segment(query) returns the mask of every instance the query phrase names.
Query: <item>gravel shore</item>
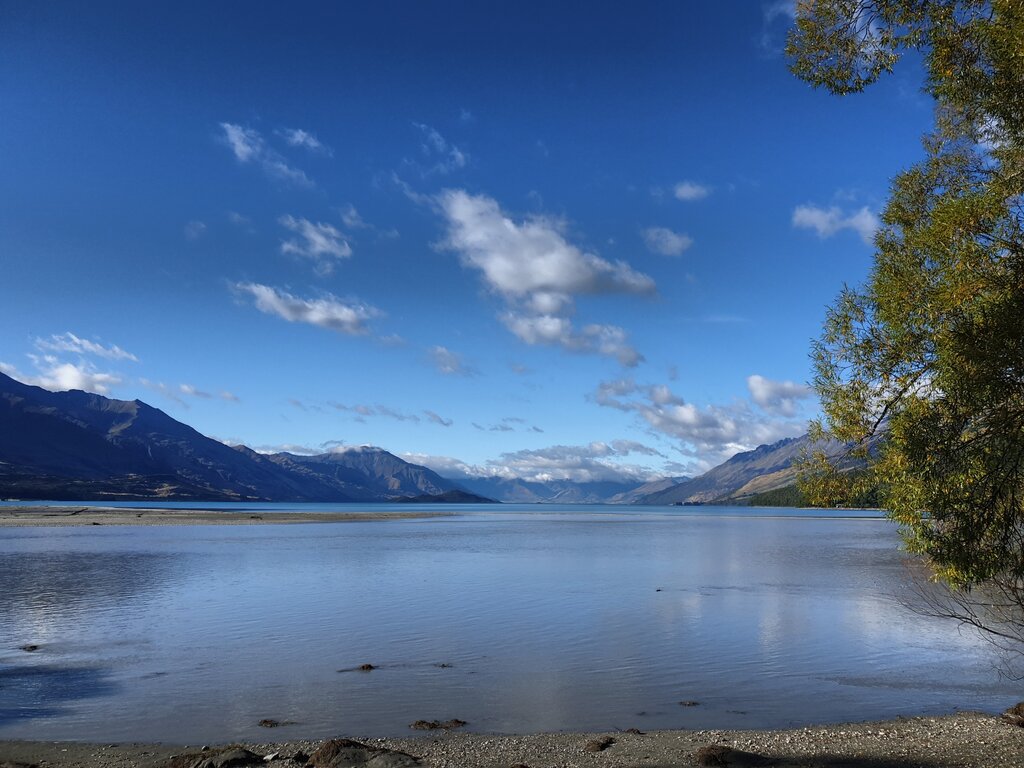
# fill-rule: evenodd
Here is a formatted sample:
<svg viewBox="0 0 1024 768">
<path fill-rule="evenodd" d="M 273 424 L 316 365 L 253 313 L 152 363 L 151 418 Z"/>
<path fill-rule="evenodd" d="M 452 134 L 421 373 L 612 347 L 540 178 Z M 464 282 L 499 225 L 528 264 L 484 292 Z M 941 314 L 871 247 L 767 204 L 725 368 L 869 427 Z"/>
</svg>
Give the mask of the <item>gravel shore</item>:
<svg viewBox="0 0 1024 768">
<path fill-rule="evenodd" d="M 881 722 L 810 727 L 783 731 L 726 731 L 714 730 L 639 732 L 613 732 L 601 734 L 567 733 L 503 736 L 442 732 L 423 737 L 402 739 L 358 739 L 371 747 L 397 750 L 419 758 L 425 768 L 666 768 L 701 765 L 792 768 L 1010 768 L 1024 766 L 1024 729 L 990 715 L 967 712 L 945 717 L 914 717 Z M 177 756 L 194 752 L 197 758 L 218 756 L 219 748 L 154 745 L 94 745 L 70 743 L 0 742 L 0 767 L 7 768 L 5 763 L 65 768 L 164 768 Z M 313 755 L 322 742 L 297 741 L 243 745 L 259 756 L 277 755 L 258 764 L 283 767 L 301 765 L 292 758 Z M 732 748 L 704 754 L 703 764 L 698 760 L 701 749 L 715 745 Z M 600 751 L 592 751 L 598 743 L 612 742 Z M 191 765 L 193 760 L 180 758 L 173 763 Z"/>
<path fill-rule="evenodd" d="M 432 511 L 387 512 L 318 512 L 314 511 L 292 512 L 272 512 L 255 509 L 251 511 L 229 511 L 194 509 L 166 509 L 77 506 L 0 506 L 0 527 L 55 527 L 101 525 L 126 525 L 139 526 L 162 525 L 233 525 L 314 523 L 426 518 L 447 516 L 451 513 Z"/>
</svg>

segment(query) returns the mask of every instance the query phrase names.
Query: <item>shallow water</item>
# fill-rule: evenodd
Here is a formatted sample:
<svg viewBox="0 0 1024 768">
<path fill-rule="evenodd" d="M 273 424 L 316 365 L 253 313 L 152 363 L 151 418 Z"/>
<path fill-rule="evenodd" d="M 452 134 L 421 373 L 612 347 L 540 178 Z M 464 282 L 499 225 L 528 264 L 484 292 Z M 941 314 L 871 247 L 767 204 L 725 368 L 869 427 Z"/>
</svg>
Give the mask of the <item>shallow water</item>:
<svg viewBox="0 0 1024 768">
<path fill-rule="evenodd" d="M 413 720 L 462 718 L 480 732 L 700 727 L 769 727 L 1003 708 L 1021 698 L 1019 685 L 998 677 L 998 658 L 986 642 L 946 621 L 924 618 L 906 608 L 909 561 L 900 552 L 893 524 L 864 512 L 838 518 L 791 509 L 503 506 L 458 508 L 451 518 L 274 526 L 0 528 L 0 738 L 213 742 L 237 739 L 406 734 Z M 263 717 L 296 722 L 271 733 L 257 726 Z M 366 662 L 379 668 L 367 673 L 353 669 Z M 347 505 L 317 505 L 317 509 L 350 510 Z"/>
</svg>

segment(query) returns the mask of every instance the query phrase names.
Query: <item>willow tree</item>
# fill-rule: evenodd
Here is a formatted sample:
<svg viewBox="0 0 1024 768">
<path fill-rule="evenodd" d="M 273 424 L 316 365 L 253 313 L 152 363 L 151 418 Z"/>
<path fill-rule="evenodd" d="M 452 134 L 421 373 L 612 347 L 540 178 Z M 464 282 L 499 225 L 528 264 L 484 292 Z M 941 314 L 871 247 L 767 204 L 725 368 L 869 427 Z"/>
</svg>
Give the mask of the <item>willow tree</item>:
<svg viewBox="0 0 1024 768">
<path fill-rule="evenodd" d="M 868 461 L 867 473 L 843 473 L 820 454 L 804 462 L 804 489 L 819 502 L 834 503 L 863 483 L 878 486 L 886 510 L 901 524 L 909 550 L 926 555 L 938 577 L 954 588 L 950 613 L 1015 641 L 1024 641 L 1024 0 L 808 0 L 798 3 L 796 23 L 786 47 L 795 75 L 839 95 L 859 92 L 892 70 L 904 52 L 915 51 L 926 71 L 923 87 L 936 103 L 934 127 L 924 139 L 923 159 L 895 178 L 875 242 L 874 264 L 865 285 L 844 289 L 827 314 L 822 335 L 814 345 L 815 385 L 823 406 L 823 418 L 811 428 L 820 436 L 842 440 Z"/>
</svg>

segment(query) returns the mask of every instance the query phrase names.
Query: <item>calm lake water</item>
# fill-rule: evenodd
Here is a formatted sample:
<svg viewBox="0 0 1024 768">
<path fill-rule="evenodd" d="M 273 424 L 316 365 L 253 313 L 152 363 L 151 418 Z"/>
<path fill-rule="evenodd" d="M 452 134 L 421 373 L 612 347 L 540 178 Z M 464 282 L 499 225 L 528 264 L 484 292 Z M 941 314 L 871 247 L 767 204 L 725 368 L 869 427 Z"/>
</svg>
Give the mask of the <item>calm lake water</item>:
<svg viewBox="0 0 1024 768">
<path fill-rule="evenodd" d="M 458 507 L 456 517 L 285 526 L 0 528 L 0 738 L 203 743 L 239 739 L 408 734 L 413 720 L 463 718 L 478 732 L 782 726 L 952 712 L 957 709 L 1000 710 L 1022 698 L 1022 686 L 998 676 L 999 658 L 985 641 L 949 622 L 921 617 L 905 607 L 909 568 L 892 523 L 863 513 L 837 518 L 795 510 L 504 505 L 500 507 Z M 264 717 L 295 723 L 270 733 L 256 725 Z M 380 667 L 369 673 L 352 669 L 366 662 Z M 316 505 L 316 510 L 352 509 L 346 505 Z M 244 508 L 283 509 L 284 505 L 248 505 Z"/>
</svg>

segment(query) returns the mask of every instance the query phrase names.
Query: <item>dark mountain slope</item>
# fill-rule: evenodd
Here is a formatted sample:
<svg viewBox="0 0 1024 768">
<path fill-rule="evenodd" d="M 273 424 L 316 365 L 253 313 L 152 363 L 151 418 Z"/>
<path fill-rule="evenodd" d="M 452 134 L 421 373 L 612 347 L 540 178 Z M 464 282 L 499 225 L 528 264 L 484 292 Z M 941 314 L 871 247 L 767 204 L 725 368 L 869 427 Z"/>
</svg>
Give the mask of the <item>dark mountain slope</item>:
<svg viewBox="0 0 1024 768">
<path fill-rule="evenodd" d="M 244 447 L 232 448 L 208 437 L 141 401 L 121 401 L 79 391 L 52 392 L 22 383 L 0 373 L 0 497 L 74 499 L 163 498 L 218 500 L 326 501 L 381 501 L 400 496 L 441 493 L 459 487 L 423 467 L 414 466 L 380 449 L 358 449 L 315 456 L 298 456 L 286 453 L 264 456 Z"/>
</svg>

